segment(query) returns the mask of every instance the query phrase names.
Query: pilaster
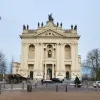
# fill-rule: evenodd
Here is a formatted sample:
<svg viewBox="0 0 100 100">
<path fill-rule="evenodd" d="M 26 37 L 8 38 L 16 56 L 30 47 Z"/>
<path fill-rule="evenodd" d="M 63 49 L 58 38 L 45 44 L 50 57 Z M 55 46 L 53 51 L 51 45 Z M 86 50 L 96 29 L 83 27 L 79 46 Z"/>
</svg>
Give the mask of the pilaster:
<svg viewBox="0 0 100 100">
<path fill-rule="evenodd" d="M 40 53 L 39 52 L 40 48 L 39 50 L 39 44 L 37 43 L 35 43 L 35 61 L 34 70 L 38 70 L 36 69 L 39 68 L 39 60 L 40 54 L 39 56 Z"/>
<path fill-rule="evenodd" d="M 72 63 L 71 70 L 75 70 L 76 68 L 76 58 L 75 57 L 76 55 L 75 50 L 76 52 L 74 43 L 72 44 L 71 45 L 71 51 Z"/>
<path fill-rule="evenodd" d="M 46 78 L 47 74 L 47 70 L 46 66 L 47 68 L 46 64 L 44 64 L 45 72 L 45 80 Z"/>
<path fill-rule="evenodd" d="M 43 60 L 44 56 L 43 58 L 44 52 L 43 44 L 41 42 L 40 54 L 40 68 L 41 72 L 43 69 Z"/>
<path fill-rule="evenodd" d="M 60 54 L 61 61 L 60 59 L 61 63 L 61 65 L 60 69 L 63 70 L 65 69 L 64 60 L 65 56 L 64 58 L 64 44 L 61 44 L 61 54 L 60 52 L 61 56 Z"/>
<path fill-rule="evenodd" d="M 56 48 L 57 52 L 56 50 L 57 54 L 56 56 L 57 62 L 56 70 L 58 70 L 56 71 L 60 70 L 60 46 L 57 42 L 57 50 Z"/>
<path fill-rule="evenodd" d="M 54 64 L 52 64 L 52 78 L 54 78 Z"/>
</svg>

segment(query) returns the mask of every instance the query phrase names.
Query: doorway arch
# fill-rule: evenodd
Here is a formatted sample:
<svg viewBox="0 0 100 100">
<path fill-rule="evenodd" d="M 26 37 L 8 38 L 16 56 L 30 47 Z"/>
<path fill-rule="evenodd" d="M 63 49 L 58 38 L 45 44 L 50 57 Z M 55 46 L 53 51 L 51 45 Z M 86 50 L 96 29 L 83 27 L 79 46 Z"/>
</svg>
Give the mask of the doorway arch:
<svg viewBox="0 0 100 100">
<path fill-rule="evenodd" d="M 52 77 L 52 70 L 53 69 L 49 68 L 47 70 L 47 74 L 51 80 Z"/>
<path fill-rule="evenodd" d="M 69 71 L 66 71 L 66 79 L 69 79 Z"/>
<path fill-rule="evenodd" d="M 30 78 L 33 79 L 33 71 L 30 71 Z"/>
</svg>

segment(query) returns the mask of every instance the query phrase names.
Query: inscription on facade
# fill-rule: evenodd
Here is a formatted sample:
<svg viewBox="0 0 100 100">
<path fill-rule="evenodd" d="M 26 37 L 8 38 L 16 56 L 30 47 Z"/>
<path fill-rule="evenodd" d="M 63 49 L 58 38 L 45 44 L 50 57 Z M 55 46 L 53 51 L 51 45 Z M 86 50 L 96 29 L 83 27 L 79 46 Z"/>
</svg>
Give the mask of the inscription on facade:
<svg viewBox="0 0 100 100">
<path fill-rule="evenodd" d="M 57 76 L 64 76 L 60 73 L 59 72 Z"/>
<path fill-rule="evenodd" d="M 40 72 L 38 72 L 36 76 L 42 76 Z"/>
</svg>

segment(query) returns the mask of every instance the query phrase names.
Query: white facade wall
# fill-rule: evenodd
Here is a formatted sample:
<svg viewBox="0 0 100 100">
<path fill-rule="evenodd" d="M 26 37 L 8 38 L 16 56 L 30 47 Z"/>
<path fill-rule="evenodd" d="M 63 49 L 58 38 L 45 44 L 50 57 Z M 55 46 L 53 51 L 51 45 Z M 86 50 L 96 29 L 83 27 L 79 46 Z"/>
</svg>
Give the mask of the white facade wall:
<svg viewBox="0 0 100 100">
<path fill-rule="evenodd" d="M 75 78 L 76 75 L 80 77 L 81 79 L 81 68 L 80 63 L 81 65 L 81 59 L 78 55 L 78 41 L 79 37 L 77 33 L 77 30 L 71 30 L 70 28 L 70 31 L 67 30 L 68 33 L 60 27 L 58 27 L 52 22 L 48 21 L 46 25 L 43 27 L 39 27 L 35 32 L 31 30 L 31 34 L 29 30 L 30 29 L 24 29 L 22 35 L 20 36 L 22 40 L 21 56 L 21 60 L 20 67 L 18 71 L 18 73 L 26 77 L 29 75 L 30 75 L 30 71 L 34 72 L 33 73 L 33 78 L 41 79 L 44 78 L 44 79 L 48 79 L 47 70 L 50 67 L 52 70 L 52 77 L 62 78 L 66 77 L 66 72 L 68 68 L 66 68 L 66 65 L 70 66 L 69 67 L 71 78 Z M 47 45 L 52 45 L 54 51 L 54 48 L 56 52 L 55 55 L 53 50 L 53 54 L 52 58 L 48 58 L 47 53 L 46 54 L 46 59 L 44 56 L 44 49 L 48 48 L 47 47 Z M 34 45 L 35 47 L 35 57 L 30 59 L 28 56 L 29 52 L 29 47 L 30 45 Z M 65 59 L 65 45 L 69 45 L 71 49 L 71 58 L 67 59 Z"/>
</svg>

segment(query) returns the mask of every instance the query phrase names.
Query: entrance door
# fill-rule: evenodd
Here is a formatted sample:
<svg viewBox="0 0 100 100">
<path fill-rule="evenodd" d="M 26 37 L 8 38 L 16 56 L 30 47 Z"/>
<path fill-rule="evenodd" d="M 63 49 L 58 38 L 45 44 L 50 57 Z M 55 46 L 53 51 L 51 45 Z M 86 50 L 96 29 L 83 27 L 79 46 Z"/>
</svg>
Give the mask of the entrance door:
<svg viewBox="0 0 100 100">
<path fill-rule="evenodd" d="M 53 69 L 49 68 L 47 70 L 47 74 L 51 80 L 52 77 L 52 70 Z"/>
<path fill-rule="evenodd" d="M 69 71 L 66 71 L 66 79 L 69 79 Z"/>
<path fill-rule="evenodd" d="M 30 78 L 33 79 L 33 71 L 30 71 Z"/>
</svg>

